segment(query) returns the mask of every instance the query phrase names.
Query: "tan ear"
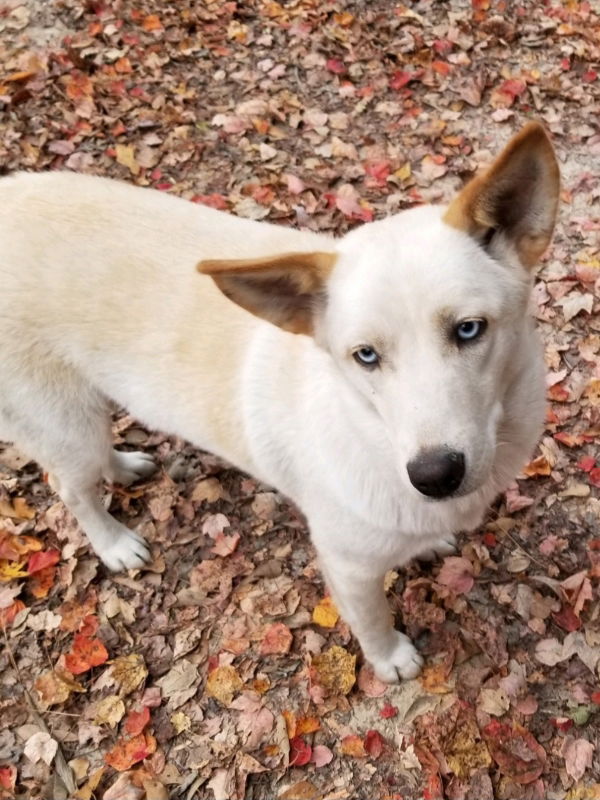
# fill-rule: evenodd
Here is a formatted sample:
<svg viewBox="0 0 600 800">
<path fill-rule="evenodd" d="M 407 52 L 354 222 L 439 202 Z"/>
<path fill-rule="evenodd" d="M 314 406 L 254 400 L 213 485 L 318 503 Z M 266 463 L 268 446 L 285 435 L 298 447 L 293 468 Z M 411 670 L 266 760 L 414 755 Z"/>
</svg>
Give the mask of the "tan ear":
<svg viewBox="0 0 600 800">
<path fill-rule="evenodd" d="M 554 151 L 545 129 L 538 122 L 530 122 L 512 139 L 501 154 L 486 171 L 469 182 L 450 204 L 444 216 L 445 221 L 452 226 L 465 231 L 483 244 L 492 246 L 497 233 L 501 234 L 513 244 L 523 265 L 530 268 L 536 263 L 551 241 L 559 199 L 560 183 L 559 168 Z"/>
<path fill-rule="evenodd" d="M 235 260 L 203 260 L 197 266 L 198 271 L 212 277 L 219 288 L 227 297 L 248 311 L 290 332 L 312 334 L 314 330 L 314 316 L 320 304 L 324 299 L 326 281 L 334 266 L 337 257 L 334 253 L 320 252 L 295 252 L 260 258 Z"/>
</svg>

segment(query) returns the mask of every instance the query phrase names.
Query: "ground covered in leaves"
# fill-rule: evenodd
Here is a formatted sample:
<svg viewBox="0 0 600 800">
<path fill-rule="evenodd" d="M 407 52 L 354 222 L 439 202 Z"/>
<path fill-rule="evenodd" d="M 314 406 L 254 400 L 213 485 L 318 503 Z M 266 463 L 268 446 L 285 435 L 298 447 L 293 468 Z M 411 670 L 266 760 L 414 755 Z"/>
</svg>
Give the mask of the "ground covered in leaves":
<svg viewBox="0 0 600 800">
<path fill-rule="evenodd" d="M 116 441 L 155 454 L 162 468 L 156 480 L 130 490 L 107 487 L 107 501 L 116 515 L 143 530 L 152 544 L 155 562 L 146 571 L 112 576 L 98 563 L 39 469 L 7 445 L 0 452 L 0 797 L 114 798 L 282 798 L 286 800 L 553 798 L 591 800 L 600 796 L 600 500 L 600 302 L 600 185 L 600 19 L 595 2 L 485 0 L 352 2 L 348 0 L 187 0 L 171 4 L 149 0 L 0 0 L 0 163 L 3 169 L 70 169 L 120 178 L 242 215 L 334 233 L 423 201 L 443 201 L 528 118 L 539 117 L 552 132 L 563 170 L 561 220 L 552 250 L 540 270 L 532 303 L 547 344 L 549 410 L 544 438 L 534 459 L 477 532 L 461 539 L 461 553 L 429 566 L 414 565 L 389 577 L 390 604 L 427 659 L 422 678 L 388 689 L 372 677 L 348 631 L 329 602 L 299 513 L 280 496 L 185 443 L 143 430 L 128 416 L 116 417 Z"/>
</svg>

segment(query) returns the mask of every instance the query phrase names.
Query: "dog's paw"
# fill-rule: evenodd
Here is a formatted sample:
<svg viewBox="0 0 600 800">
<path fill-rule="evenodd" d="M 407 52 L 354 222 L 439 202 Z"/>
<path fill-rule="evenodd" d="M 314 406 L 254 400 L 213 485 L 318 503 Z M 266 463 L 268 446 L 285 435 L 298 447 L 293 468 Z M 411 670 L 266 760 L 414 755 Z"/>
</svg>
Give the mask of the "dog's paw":
<svg viewBox="0 0 600 800">
<path fill-rule="evenodd" d="M 148 477 L 156 471 L 157 467 L 153 459 L 150 455 L 140 451 L 118 451 L 114 450 L 110 473 L 107 477 L 110 482 L 117 483 L 123 486 L 127 486 L 141 479 Z"/>
<path fill-rule="evenodd" d="M 427 562 L 436 560 L 436 559 L 455 554 L 457 551 L 456 541 L 454 536 L 450 535 L 439 539 L 433 547 L 422 552 L 417 555 L 417 560 Z"/>
<path fill-rule="evenodd" d="M 130 569 L 138 569 L 151 560 L 150 553 L 147 544 L 143 538 L 133 531 L 123 526 L 123 530 L 112 544 L 98 555 L 108 568 L 115 572 Z"/>
<path fill-rule="evenodd" d="M 388 656 L 383 658 L 370 659 L 377 678 L 387 683 L 396 683 L 402 680 L 414 679 L 422 670 L 423 659 L 407 636 L 395 630 L 394 635 L 394 642 Z"/>
</svg>

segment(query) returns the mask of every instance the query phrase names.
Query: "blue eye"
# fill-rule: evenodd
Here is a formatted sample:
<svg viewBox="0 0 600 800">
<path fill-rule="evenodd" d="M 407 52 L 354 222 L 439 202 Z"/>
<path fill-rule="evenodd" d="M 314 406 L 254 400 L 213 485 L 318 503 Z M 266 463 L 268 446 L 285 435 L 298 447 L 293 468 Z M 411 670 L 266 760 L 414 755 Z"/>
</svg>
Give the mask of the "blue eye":
<svg viewBox="0 0 600 800">
<path fill-rule="evenodd" d="M 364 346 L 353 352 L 354 359 L 362 366 L 369 368 L 374 368 L 379 364 L 380 358 L 377 352 L 372 347 Z"/>
<path fill-rule="evenodd" d="M 460 323 L 455 328 L 455 335 L 459 344 L 464 343 L 471 342 L 479 338 L 484 332 L 487 326 L 486 320 L 482 319 L 467 319 Z"/>
</svg>

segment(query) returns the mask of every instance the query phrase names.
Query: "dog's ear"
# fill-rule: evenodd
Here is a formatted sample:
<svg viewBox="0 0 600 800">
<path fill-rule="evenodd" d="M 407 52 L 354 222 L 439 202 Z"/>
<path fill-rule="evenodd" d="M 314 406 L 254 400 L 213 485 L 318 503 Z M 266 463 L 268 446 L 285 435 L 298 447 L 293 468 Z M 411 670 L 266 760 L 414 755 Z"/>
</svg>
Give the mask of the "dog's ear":
<svg viewBox="0 0 600 800">
<path fill-rule="evenodd" d="M 314 317 L 325 297 L 325 285 L 337 259 L 335 253 L 319 252 L 294 252 L 274 256 L 235 260 L 202 260 L 197 267 L 198 271 L 212 277 L 219 288 L 227 297 L 248 311 L 290 332 L 309 334 L 314 333 Z"/>
<path fill-rule="evenodd" d="M 485 172 L 471 180 L 449 205 L 444 217 L 445 221 L 452 226 L 465 231 L 491 250 L 501 235 L 514 246 L 522 264 L 528 268 L 534 265 L 547 247 L 552 237 L 559 198 L 560 184 L 559 168 L 553 148 L 543 127 L 539 123 L 531 122 L 524 127 L 509 143 L 500 155 Z"/>
</svg>

